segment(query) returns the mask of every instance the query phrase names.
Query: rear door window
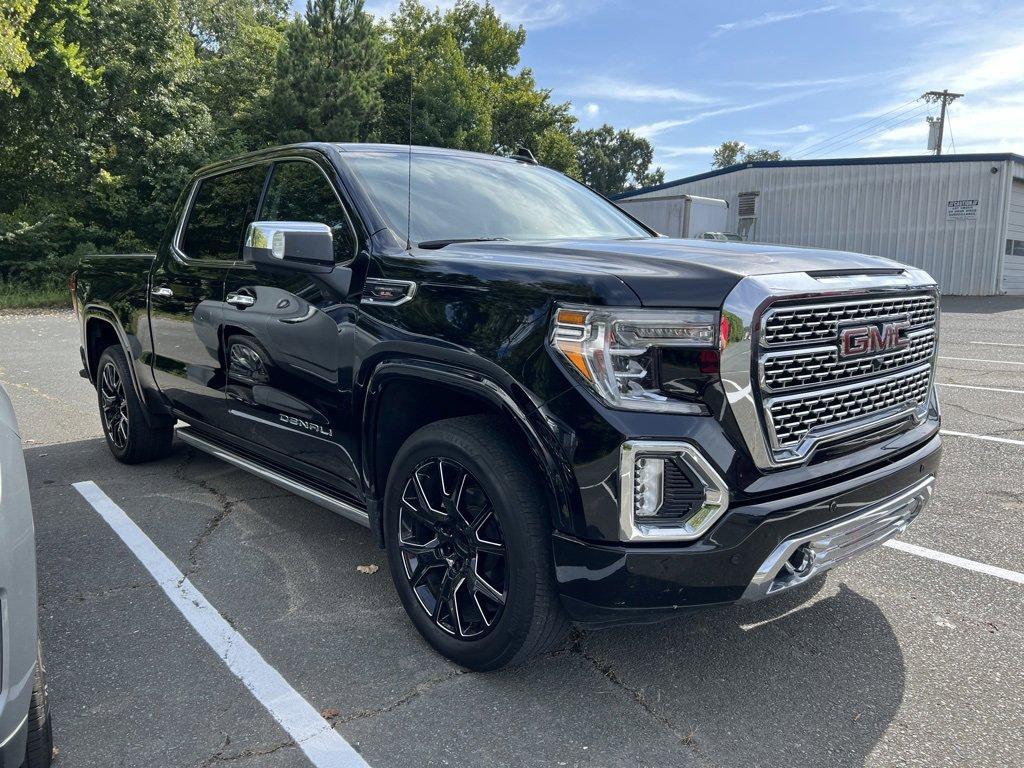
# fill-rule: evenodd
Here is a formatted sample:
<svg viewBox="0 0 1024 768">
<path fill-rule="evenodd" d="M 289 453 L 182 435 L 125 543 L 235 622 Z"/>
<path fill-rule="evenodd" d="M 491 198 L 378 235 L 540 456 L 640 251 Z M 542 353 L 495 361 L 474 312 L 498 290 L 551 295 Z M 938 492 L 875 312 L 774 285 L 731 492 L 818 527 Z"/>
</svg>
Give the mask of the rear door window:
<svg viewBox="0 0 1024 768">
<path fill-rule="evenodd" d="M 275 164 L 259 220 L 309 222 L 325 224 L 332 230 L 336 264 L 345 264 L 355 256 L 355 238 L 350 221 L 330 182 L 317 165 L 305 161 L 286 161 Z"/>
<path fill-rule="evenodd" d="M 188 258 L 198 260 L 235 261 L 241 259 L 241 250 L 248 224 L 253 221 L 265 177 L 267 166 L 261 164 L 202 179 L 194 196 L 191 210 L 179 247 Z"/>
</svg>

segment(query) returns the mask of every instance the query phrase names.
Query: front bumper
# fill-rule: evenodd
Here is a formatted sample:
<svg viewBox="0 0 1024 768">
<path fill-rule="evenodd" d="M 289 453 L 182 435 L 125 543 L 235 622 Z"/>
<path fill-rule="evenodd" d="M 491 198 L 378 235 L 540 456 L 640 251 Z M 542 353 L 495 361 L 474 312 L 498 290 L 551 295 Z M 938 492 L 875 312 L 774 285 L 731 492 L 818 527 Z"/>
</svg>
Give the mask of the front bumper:
<svg viewBox="0 0 1024 768">
<path fill-rule="evenodd" d="M 687 545 L 659 546 L 594 544 L 563 533 L 555 533 L 553 543 L 556 576 L 565 608 L 577 623 L 596 626 L 657 620 L 681 611 L 763 597 L 804 581 L 900 532 L 921 511 L 929 496 L 941 453 L 941 440 L 937 434 L 916 450 L 861 476 L 816 491 L 732 507 L 704 537 Z M 785 566 L 793 553 L 806 543 L 817 561 L 794 576 Z M 901 503 L 913 498 L 913 505 Z"/>
</svg>

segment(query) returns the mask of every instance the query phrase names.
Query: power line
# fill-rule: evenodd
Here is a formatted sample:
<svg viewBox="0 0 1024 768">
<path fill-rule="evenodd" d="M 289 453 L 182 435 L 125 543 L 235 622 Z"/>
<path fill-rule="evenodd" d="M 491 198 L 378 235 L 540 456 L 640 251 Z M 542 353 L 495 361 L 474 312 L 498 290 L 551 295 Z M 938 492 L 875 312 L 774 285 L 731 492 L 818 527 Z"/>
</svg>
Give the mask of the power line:
<svg viewBox="0 0 1024 768">
<path fill-rule="evenodd" d="M 951 122 L 951 116 L 947 114 L 946 118 L 950 140 L 953 150 L 953 154 L 957 153 L 955 141 L 953 134 Z"/>
<path fill-rule="evenodd" d="M 832 147 L 818 154 L 830 154 L 853 144 L 858 144 L 886 131 L 896 128 L 912 121 L 920 119 L 927 110 L 927 108 L 915 110 L 913 114 L 905 115 L 894 118 L 881 125 L 869 129 L 861 135 L 851 137 L 848 141 Z"/>
<path fill-rule="evenodd" d="M 802 157 L 817 151 L 819 147 L 830 144 L 839 139 L 853 132 L 858 132 L 889 116 L 896 112 L 905 111 L 905 108 L 919 101 L 920 97 L 911 100 L 877 116 L 869 119 L 847 129 L 839 133 L 818 141 L 804 148 L 796 157 Z"/>
<path fill-rule="evenodd" d="M 882 132 L 903 124 L 912 120 L 919 119 L 927 110 L 926 105 L 919 105 L 909 110 L 906 110 L 888 119 L 863 128 L 856 132 L 845 137 L 839 137 L 818 148 L 814 153 L 820 155 L 829 154 L 852 144 L 856 144 Z"/>
</svg>

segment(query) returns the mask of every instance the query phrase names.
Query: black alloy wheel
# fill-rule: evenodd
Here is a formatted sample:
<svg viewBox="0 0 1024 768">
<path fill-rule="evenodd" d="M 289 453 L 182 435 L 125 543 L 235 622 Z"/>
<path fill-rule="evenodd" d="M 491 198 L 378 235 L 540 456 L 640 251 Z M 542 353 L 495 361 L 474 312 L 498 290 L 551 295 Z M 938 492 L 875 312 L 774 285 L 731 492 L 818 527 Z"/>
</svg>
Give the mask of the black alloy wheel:
<svg viewBox="0 0 1024 768">
<path fill-rule="evenodd" d="M 461 639 L 478 639 L 491 630 L 499 619 L 508 599 L 508 560 L 503 533 L 491 503 L 479 482 L 467 469 L 452 459 L 432 458 L 418 465 L 405 483 L 399 516 L 399 542 L 406 577 L 419 604 L 435 625 L 448 634 Z"/>
<path fill-rule="evenodd" d="M 101 369 L 99 390 L 101 403 L 101 410 L 105 428 L 109 439 L 115 448 L 121 452 L 127 449 L 130 427 L 129 412 L 123 377 L 114 361 L 107 359 Z"/>
<path fill-rule="evenodd" d="M 500 415 L 481 414 L 439 420 L 423 426 L 406 439 L 391 464 L 381 512 L 389 568 L 399 597 L 414 627 L 435 650 L 461 666 L 482 672 L 516 664 L 556 646 L 568 631 L 568 618 L 561 605 L 555 578 L 549 510 L 544 490 L 545 481 L 517 433 Z"/>
<path fill-rule="evenodd" d="M 173 419 L 149 412 L 133 385 L 131 367 L 120 345 L 111 345 L 103 350 L 96 365 L 97 376 L 96 383 L 97 397 L 104 434 L 111 453 L 120 462 L 134 464 L 162 458 L 170 453 L 174 434 Z"/>
</svg>

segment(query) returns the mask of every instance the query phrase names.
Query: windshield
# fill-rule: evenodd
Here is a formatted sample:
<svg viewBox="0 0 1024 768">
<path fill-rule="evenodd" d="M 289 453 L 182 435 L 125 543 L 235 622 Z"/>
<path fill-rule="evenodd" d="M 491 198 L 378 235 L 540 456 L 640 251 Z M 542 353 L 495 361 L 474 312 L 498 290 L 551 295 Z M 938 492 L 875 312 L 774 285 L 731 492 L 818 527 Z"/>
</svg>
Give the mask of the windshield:
<svg viewBox="0 0 1024 768">
<path fill-rule="evenodd" d="M 409 239 L 413 242 L 489 239 L 527 240 L 565 238 L 648 238 L 650 234 L 603 198 L 561 174 L 541 166 L 481 157 L 414 152 L 412 156 L 412 193 Z M 394 231 L 405 239 L 409 206 L 409 155 L 392 151 L 344 152 L 345 159 Z"/>
</svg>

